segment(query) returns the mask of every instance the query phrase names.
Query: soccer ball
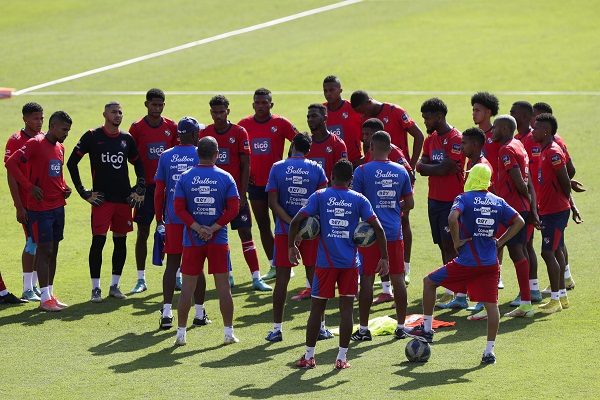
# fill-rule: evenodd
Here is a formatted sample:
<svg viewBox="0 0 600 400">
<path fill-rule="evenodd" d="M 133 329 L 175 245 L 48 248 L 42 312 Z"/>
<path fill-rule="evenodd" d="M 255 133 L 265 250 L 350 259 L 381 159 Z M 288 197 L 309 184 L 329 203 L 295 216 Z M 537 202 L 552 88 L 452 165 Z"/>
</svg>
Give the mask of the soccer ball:
<svg viewBox="0 0 600 400">
<path fill-rule="evenodd" d="M 425 342 L 421 341 L 417 339 L 411 339 L 407 344 L 405 348 L 405 354 L 409 362 L 427 362 L 431 354 L 431 349 L 429 344 Z"/>
<path fill-rule="evenodd" d="M 318 218 L 310 216 L 302 221 L 299 228 L 298 234 L 302 239 L 307 240 L 314 239 L 320 232 L 320 223 Z"/>
<path fill-rule="evenodd" d="M 362 247 L 368 247 L 375 242 L 375 234 L 374 230 L 370 224 L 364 221 L 359 223 L 354 231 L 352 240 L 357 246 Z"/>
</svg>

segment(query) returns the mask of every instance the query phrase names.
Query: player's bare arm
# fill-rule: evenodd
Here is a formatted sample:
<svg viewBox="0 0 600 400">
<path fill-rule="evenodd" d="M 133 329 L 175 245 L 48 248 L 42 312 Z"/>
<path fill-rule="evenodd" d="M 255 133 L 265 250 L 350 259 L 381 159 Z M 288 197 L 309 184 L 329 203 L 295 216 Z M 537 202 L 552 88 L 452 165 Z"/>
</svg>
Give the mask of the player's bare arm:
<svg viewBox="0 0 600 400">
<path fill-rule="evenodd" d="M 457 252 L 467 242 L 472 240 L 472 238 L 468 238 L 462 239 L 460 238 L 459 227 L 459 222 L 460 212 L 457 210 L 452 210 L 449 215 L 448 218 L 449 227 L 452 238 L 454 248 Z"/>
<path fill-rule="evenodd" d="M 422 157 L 420 162 L 417 163 L 416 167 L 416 171 L 420 173 L 423 176 L 443 176 L 452 175 L 457 173 L 461 171 L 460 167 L 457 162 L 450 158 L 445 158 L 438 164 L 433 164 L 429 163 L 429 159 L 427 156 L 427 163 L 423 162 L 426 157 Z"/>
<path fill-rule="evenodd" d="M 374 230 L 377 244 L 381 252 L 381 258 L 379 261 L 375 272 L 380 276 L 385 276 L 389 274 L 389 265 L 387 247 L 387 239 L 383 228 L 378 218 L 373 218 L 368 222 Z"/>
<path fill-rule="evenodd" d="M 501 248 L 504 244 L 518 233 L 522 228 L 525 224 L 525 222 L 521 216 L 517 215 L 509 226 L 505 233 L 496 241 L 497 248 Z"/>
<path fill-rule="evenodd" d="M 415 124 L 410 128 L 406 131 L 413 137 L 413 146 L 411 159 L 408 161 L 413 169 L 414 170 L 418 161 L 423 147 L 424 141 L 424 135 L 420 128 Z"/>
</svg>

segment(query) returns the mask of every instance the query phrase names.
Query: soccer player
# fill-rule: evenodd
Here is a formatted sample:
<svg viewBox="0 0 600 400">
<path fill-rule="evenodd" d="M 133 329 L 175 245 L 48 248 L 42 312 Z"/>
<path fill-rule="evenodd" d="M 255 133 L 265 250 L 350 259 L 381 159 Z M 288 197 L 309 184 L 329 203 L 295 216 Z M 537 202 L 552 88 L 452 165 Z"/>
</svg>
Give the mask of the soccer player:
<svg viewBox="0 0 600 400">
<path fill-rule="evenodd" d="M 35 269 L 38 273 L 41 294 L 40 309 L 51 312 L 58 311 L 68 306 L 57 299 L 53 292 L 53 287 L 59 243 L 63 238 L 65 219 L 64 207 L 66 203 L 65 199 L 71 195 L 71 189 L 66 184 L 63 176 L 64 154 L 63 142 L 67 137 L 73 121 L 65 111 L 57 111 L 50 116 L 48 132 L 44 135 L 38 135 L 27 141 L 23 147 L 9 158 L 5 165 L 11 175 L 30 195 L 27 199 L 27 223 L 28 231 L 37 246 L 35 261 Z M 23 174 L 21 164 L 30 163 L 29 176 Z"/>
<path fill-rule="evenodd" d="M 102 253 L 109 228 L 113 233 L 112 275 L 109 296 L 124 300 L 126 296 L 120 291 L 119 282 L 127 254 L 126 241 L 127 233 L 133 231 L 131 205 L 138 207 L 144 201 L 145 185 L 143 164 L 139 156 L 136 144 L 132 136 L 119 128 L 123 118 L 122 106 L 117 101 L 111 101 L 105 105 L 103 115 L 105 120 L 104 125 L 86 132 L 76 145 L 67 163 L 71 178 L 79 195 L 92 205 L 91 221 L 92 239 L 89 254 L 89 265 L 92 284 L 91 302 L 97 303 L 102 302 L 100 279 L 102 263 Z M 92 190 L 87 190 L 81 181 L 78 165 L 85 154 L 89 154 L 92 179 L 93 183 Z M 127 161 L 134 165 L 137 181 L 132 190 L 130 184 Z"/>
<path fill-rule="evenodd" d="M 186 345 L 186 328 L 192 295 L 197 286 L 198 276 L 203 273 L 205 260 L 208 260 L 208 273 L 213 275 L 219 299 L 220 308 L 224 324 L 224 345 L 240 342 L 233 332 L 233 315 L 234 307 L 230 289 L 229 276 L 230 256 L 226 225 L 239 213 L 239 197 L 236 183 L 230 174 L 215 166 L 219 153 L 218 143 L 213 137 L 204 137 L 198 141 L 198 154 L 200 163 L 182 174 L 176 186 L 174 205 L 176 214 L 185 224 L 183 239 L 182 271 L 182 288 L 178 303 L 178 327 L 175 345 Z"/>
<path fill-rule="evenodd" d="M 29 301 L 26 299 L 21 299 L 17 297 L 8 291 L 2 277 L 2 276 L 0 272 L 0 304 L 19 304 L 26 303 Z"/>
<path fill-rule="evenodd" d="M 240 238 L 244 257 L 251 273 L 253 290 L 272 291 L 271 286 L 267 285 L 261 277 L 258 256 L 252 235 L 252 221 L 246 193 L 248 188 L 248 183 L 250 171 L 250 150 L 248 132 L 241 126 L 231 123 L 228 118 L 230 112 L 229 101 L 225 96 L 218 95 L 209 100 L 210 112 L 214 124 L 209 125 L 200 132 L 200 137 L 210 136 L 215 138 L 219 146 L 219 156 L 216 165 L 231 174 L 236 182 L 240 199 L 240 211 L 231 223 L 231 229 L 236 230 Z"/>
<path fill-rule="evenodd" d="M 470 298 L 475 301 L 483 301 L 488 314 L 487 325 L 487 342 L 481 362 L 483 364 L 496 364 L 496 357 L 494 353 L 495 340 L 499 326 L 498 291 L 499 266 L 497 259 L 497 247 L 502 246 L 525 226 L 522 217 L 501 198 L 487 191 L 489 186 L 492 172 L 487 165 L 477 164 L 471 170 L 464 186 L 465 192 L 457 196 L 453 204 L 448 220 L 454 247 L 458 253 L 457 257 L 424 278 L 423 295 L 423 306 L 424 322 L 406 333 L 410 336 L 429 343 L 433 342 L 434 332 L 432 328 L 433 314 L 437 286 L 443 286 L 455 291 L 461 290 L 466 285 Z M 507 225 L 508 229 L 499 239 L 495 238 L 500 223 Z"/>
<path fill-rule="evenodd" d="M 277 271 L 275 289 L 273 295 L 273 309 L 274 323 L 273 328 L 265 339 L 272 342 L 282 341 L 282 326 L 283 316 L 291 270 L 293 266 L 289 261 L 287 245 L 288 241 L 289 223 L 296 214 L 308 200 L 309 196 L 317 190 L 326 187 L 328 182 L 323 168 L 317 163 L 306 158 L 311 148 L 312 138 L 306 133 L 299 133 L 293 138 L 291 146 L 291 158 L 275 163 L 271 169 L 267 186 L 270 207 L 275 215 L 275 232 L 274 261 Z M 318 247 L 318 238 L 310 240 L 302 240 L 298 245 L 309 283 L 313 280 Z M 305 289 L 300 295 L 307 291 L 310 298 L 310 289 Z"/>
<path fill-rule="evenodd" d="M 493 186 L 497 179 L 497 168 L 498 152 L 500 147 L 500 143 L 492 141 L 492 124 L 491 117 L 497 116 L 499 109 L 499 101 L 496 96 L 487 92 L 477 92 L 471 97 L 472 113 L 472 118 L 474 122 L 485 134 L 485 143 L 483 147 L 483 155 L 489 162 L 493 170 L 492 180 Z"/>
<path fill-rule="evenodd" d="M 367 221 L 374 229 L 377 243 L 382 254 L 376 269 L 379 274 L 384 275 L 389 273 L 387 246 L 385 233 L 369 202 L 365 197 L 349 188 L 353 175 L 353 167 L 351 162 L 342 158 L 334 165 L 331 177 L 332 186 L 315 192 L 309 197 L 308 202 L 294 217 L 290 224 L 288 243 L 289 262 L 297 266 L 300 253 L 295 240 L 301 222 L 309 216 L 318 216 L 322 222 L 317 259 L 312 288 L 312 304 L 306 332 L 306 352 L 296 364 L 301 368 L 315 368 L 315 347 L 319 334 L 321 318 L 329 299 L 334 297 L 336 284 L 338 288 L 340 316 L 340 331 L 339 348 L 335 366 L 337 370 L 351 367 L 346 357 L 352 329 L 353 300 L 358 288 L 358 270 L 360 263 L 356 246 L 352 240 L 353 233 L 360 220 Z"/>
<path fill-rule="evenodd" d="M 273 106 L 271 91 L 265 88 L 260 88 L 255 91 L 252 106 L 255 114 L 242 119 L 238 124 L 246 129 L 249 137 L 251 152 L 250 159 L 251 165 L 248 190 L 248 197 L 260 232 L 261 242 L 270 264 L 270 269 L 266 275 L 262 276 L 263 280 L 273 279 L 276 275 L 276 270 L 272 262 L 273 256 L 274 237 L 271 228 L 271 218 L 268 206 L 268 195 L 265 190 L 271 166 L 282 159 L 286 138 L 289 142 L 298 132 L 294 125 L 285 117 L 271 113 Z"/>
<path fill-rule="evenodd" d="M 183 172 L 198 164 L 197 146 L 200 130 L 203 126 L 195 119 L 191 117 L 183 117 L 178 124 L 178 132 L 179 144 L 164 151 L 160 157 L 155 177 L 156 186 L 154 203 L 157 226 L 163 225 L 165 229 L 165 241 L 164 252 L 166 256 L 166 266 L 163 276 L 163 296 L 164 302 L 159 323 L 159 329 L 168 329 L 172 327 L 173 316 L 172 311 L 172 301 L 176 283 L 176 275 L 181 263 L 183 248 L 183 241 L 184 225 L 180 218 L 175 214 L 174 207 L 175 187 Z M 198 277 L 197 285 L 194 294 L 196 315 L 193 321 L 193 326 L 202 326 L 211 323 L 204 309 L 204 300 L 206 285 L 205 277 L 202 272 Z"/>
<path fill-rule="evenodd" d="M 501 144 L 497 169 L 499 174 L 495 186 L 497 195 L 501 197 L 520 214 L 524 221 L 529 221 L 529 213 L 534 214 L 533 220 L 537 220 L 537 205 L 529 168 L 529 159 L 524 146 L 520 141 L 514 138 L 514 133 L 517 127 L 516 120 L 509 115 L 500 115 L 494 121 L 492 130 L 494 142 Z M 506 243 L 511 259 L 515 266 L 520 292 L 516 299 L 510 305 L 518 307 L 504 316 L 510 317 L 532 317 L 534 312 L 531 302 L 531 283 L 529 279 L 529 257 L 526 250 L 527 236 L 527 227 L 525 226 L 511 239 Z"/>
<path fill-rule="evenodd" d="M 464 183 L 463 172 L 464 157 L 460 151 L 462 138 L 461 132 L 446 122 L 447 106 L 440 98 L 431 98 L 422 104 L 421 111 L 428 134 L 423 147 L 423 154 L 416 166 L 416 171 L 423 176 L 427 176 L 429 181 L 428 204 L 428 212 L 433 241 L 440 249 L 444 265 L 449 262 L 457 255 L 454 247 L 448 224 L 448 216 L 455 197 L 462 192 Z M 438 300 L 437 304 L 444 304 L 453 299 L 453 293 L 447 288 L 446 293 Z"/>
<path fill-rule="evenodd" d="M 551 300 L 540 307 L 542 313 L 549 314 L 557 312 L 569 307 L 569 303 L 566 292 L 564 276 L 564 253 L 561 249 L 564 245 L 564 230 L 568 221 L 570 211 L 572 207 L 571 186 L 566 166 L 566 158 L 561 148 L 553 139 L 558 127 L 558 123 L 552 114 L 544 113 L 537 116 L 533 132 L 533 139 L 541 148 L 537 169 L 538 183 L 536 191 L 540 221 L 535 224 L 542 230 L 542 250 L 541 254 L 546 264 L 551 287 Z"/>
<path fill-rule="evenodd" d="M 361 133 L 361 115 L 355 112 L 348 100 L 342 99 L 341 95 L 343 91 L 341 83 L 337 76 L 331 75 L 325 78 L 323 82 L 323 90 L 324 96 L 327 102 L 323 103 L 327 108 L 327 129 L 342 139 L 347 146 L 348 154 L 348 158 L 356 167 L 362 158 Z"/>
<path fill-rule="evenodd" d="M 423 133 L 415 122 L 403 108 L 397 105 L 389 103 L 382 103 L 371 98 L 368 93 L 362 90 L 354 91 L 351 97 L 351 104 L 353 109 L 357 112 L 362 115 L 364 120 L 374 117 L 379 119 L 384 123 L 385 131 L 389 133 L 392 139 L 392 143 L 401 148 L 404 153 L 408 158 L 411 166 L 414 170 L 423 148 L 424 141 L 424 137 Z M 408 146 L 408 133 L 413 137 L 412 156 Z"/>
<path fill-rule="evenodd" d="M 135 248 L 135 256 L 138 279 L 136 285 L 129 293 L 140 293 L 147 290 L 145 275 L 145 266 L 147 254 L 147 243 L 151 223 L 154 217 L 154 193 L 156 185 L 154 179 L 160 156 L 163 151 L 177 145 L 177 124 L 172 120 L 161 116 L 165 106 L 165 94 L 161 89 L 152 88 L 146 94 L 144 105 L 148 111 L 146 116 L 133 123 L 128 131 L 135 140 L 140 158 L 144 166 L 144 177 L 146 185 L 146 198 L 143 205 L 134 211 L 134 221 L 137 225 L 137 234 Z"/>
<path fill-rule="evenodd" d="M 26 206 L 29 193 L 21 186 L 16 181 L 11 174 L 7 174 L 7 178 L 10 191 L 16 211 L 16 219 L 23 227 L 26 239 L 25 246 L 22 253 L 23 289 L 22 298 L 31 301 L 40 301 L 40 297 L 41 293 L 36 285 L 37 281 L 37 273 L 34 268 L 34 259 L 36 252 L 36 245 L 27 230 L 27 213 Z M 44 119 L 43 110 L 42 106 L 37 103 L 30 102 L 24 105 L 22 109 L 22 116 L 24 123 L 24 128 L 12 135 L 8 140 L 6 145 L 4 161 L 6 162 L 10 156 L 22 148 L 25 143 L 30 139 L 42 133 L 41 131 Z M 25 176 L 29 176 L 27 164 L 22 164 L 22 172 Z"/>
<path fill-rule="evenodd" d="M 404 167 L 387 159 L 391 149 L 391 139 L 388 133 L 384 131 L 377 131 L 370 139 L 370 153 L 373 160 L 356 168 L 354 173 L 353 190 L 363 194 L 367 198 L 374 208 L 375 212 L 385 231 L 387 242 L 387 249 L 389 260 L 389 276 L 394 288 L 397 300 L 396 305 L 397 327 L 395 331 L 395 338 L 402 339 L 406 337 L 404 330 L 404 322 L 406 318 L 407 296 L 404 278 L 403 241 L 401 220 L 401 213 L 414 207 L 413 192 L 409 175 Z M 359 249 L 362 259 L 360 270 L 359 311 L 359 329 L 352 334 L 351 339 L 357 341 L 372 340 L 368 325 L 370 309 L 373 302 L 373 289 L 374 279 L 381 253 L 377 245 Z"/>
</svg>

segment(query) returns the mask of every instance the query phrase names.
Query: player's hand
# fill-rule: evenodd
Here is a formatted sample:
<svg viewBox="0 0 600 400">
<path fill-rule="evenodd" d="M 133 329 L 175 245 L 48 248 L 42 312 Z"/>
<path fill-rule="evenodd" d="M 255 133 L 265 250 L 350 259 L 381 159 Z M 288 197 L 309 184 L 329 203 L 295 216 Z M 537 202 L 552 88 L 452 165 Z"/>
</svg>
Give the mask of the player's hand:
<svg viewBox="0 0 600 400">
<path fill-rule="evenodd" d="M 65 185 L 64 192 L 64 198 L 67 199 L 69 198 L 72 193 L 72 189 L 68 186 Z"/>
<path fill-rule="evenodd" d="M 572 190 L 579 193 L 587 191 L 586 190 L 586 189 L 579 181 L 572 179 L 570 181 Z"/>
<path fill-rule="evenodd" d="M 296 236 L 296 237 L 294 241 L 294 245 L 299 248 L 300 245 L 303 239 L 299 236 Z"/>
<path fill-rule="evenodd" d="M 457 242 L 454 242 L 454 249 L 458 252 L 461 247 L 468 242 L 472 240 L 472 238 L 464 238 L 466 239 L 461 239 Z"/>
<path fill-rule="evenodd" d="M 131 193 L 126 200 L 132 208 L 140 208 L 144 205 L 146 187 L 145 186 L 145 182 L 144 178 L 138 178 L 136 185 L 131 189 Z"/>
<path fill-rule="evenodd" d="M 197 230 L 198 237 L 204 241 L 208 241 L 212 239 L 213 233 L 209 226 L 202 225 L 198 231 Z"/>
<path fill-rule="evenodd" d="M 381 277 L 385 276 L 389 274 L 389 263 L 388 259 L 380 259 L 377 265 L 375 272 Z"/>
<path fill-rule="evenodd" d="M 253 175 L 249 175 L 249 178 L 248 183 L 250 186 L 254 186 L 255 184 L 255 177 Z"/>
<path fill-rule="evenodd" d="M 300 254 L 298 247 L 295 244 L 293 247 L 289 247 L 288 250 L 288 257 L 291 264 L 295 266 L 299 264 Z"/>
<path fill-rule="evenodd" d="M 105 201 L 103 192 L 98 192 L 86 191 L 87 197 L 88 198 L 84 197 L 85 200 L 89 202 L 92 206 L 97 207 L 99 206 Z"/>
<path fill-rule="evenodd" d="M 421 171 L 421 167 L 423 164 L 421 160 L 419 160 L 416 164 L 414 168 L 414 172 L 415 171 L 418 173 L 422 172 Z"/>
<path fill-rule="evenodd" d="M 572 206 L 571 211 L 572 209 L 572 218 L 573 220 L 576 224 L 580 224 L 584 222 L 576 206 Z"/>
<path fill-rule="evenodd" d="M 246 193 L 242 193 L 244 194 L 240 194 L 240 210 L 245 208 L 247 206 L 248 202 L 247 196 Z"/>
<path fill-rule="evenodd" d="M 42 189 L 34 185 L 30 191 L 30 195 L 38 201 L 41 201 L 43 198 L 43 193 Z"/>
<path fill-rule="evenodd" d="M 27 212 L 23 206 L 16 208 L 16 217 L 18 222 L 22 224 L 27 224 L 28 220 L 28 217 Z"/>
</svg>

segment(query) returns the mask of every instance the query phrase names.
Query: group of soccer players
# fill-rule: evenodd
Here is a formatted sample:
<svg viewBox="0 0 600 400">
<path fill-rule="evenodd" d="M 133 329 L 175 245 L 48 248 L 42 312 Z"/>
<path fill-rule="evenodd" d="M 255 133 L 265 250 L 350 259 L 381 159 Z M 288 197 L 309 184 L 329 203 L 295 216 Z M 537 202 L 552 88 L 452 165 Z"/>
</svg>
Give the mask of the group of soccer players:
<svg viewBox="0 0 600 400">
<path fill-rule="evenodd" d="M 215 280 L 224 327 L 224 344 L 238 342 L 233 332 L 232 270 L 226 225 L 238 231 L 254 290 L 273 291 L 265 280 L 276 278 L 273 296 L 273 328 L 265 339 L 273 343 L 283 340 L 282 326 L 288 283 L 301 258 L 306 270 L 306 288 L 292 299 L 313 298 L 306 334 L 306 351 L 297 366 L 313 369 L 316 341 L 333 337 L 323 320 L 328 299 L 334 297 L 336 285 L 340 299 L 340 346 L 335 368 L 349 368 L 346 354 L 350 340 L 371 340 L 368 324 L 371 305 L 391 301 L 397 312 L 396 339 L 412 337 L 431 343 L 434 303 L 441 308 L 468 308 L 467 295 L 476 302 L 471 320 L 488 319 L 488 341 L 482 363 L 495 363 L 494 344 L 499 321 L 498 288 L 502 286 L 498 261 L 505 245 L 516 270 L 520 291 L 509 317 L 533 317 L 532 302 L 541 302 L 533 237 L 534 227 L 542 232 L 542 256 L 549 272 L 551 300 L 539 308 L 543 313 L 554 313 L 568 307 L 566 289 L 575 286 L 568 267 L 564 232 L 571 210 L 576 223 L 582 222 L 570 192 L 586 190 L 573 178 L 575 169 L 562 139 L 556 134 L 557 123 L 547 103 L 515 102 L 508 115 L 498 115 L 499 101 L 492 93 L 476 93 L 472 98 L 474 127 L 461 132 L 446 121 L 447 105 L 436 97 L 423 102 L 421 110 L 427 136 L 401 106 L 376 101 L 363 90 L 354 91 L 349 101 L 342 98 L 342 84 L 336 76 L 327 76 L 322 84 L 326 102 L 307 106 L 308 133 L 299 133 L 287 118 L 272 113 L 272 93 L 264 87 L 254 91 L 253 114 L 235 124 L 229 121 L 229 100 L 223 95 L 214 96 L 208 104 L 213 123 L 206 127 L 190 116 L 176 122 L 162 116 L 166 95 L 158 88 L 146 92 L 147 115 L 133 123 L 127 133 L 119 128 L 124 115 L 119 102 L 109 102 L 104 109 L 104 124 L 83 134 L 66 162 L 76 192 L 91 205 L 92 242 L 89 253 L 92 302 L 103 302 L 100 281 L 102 253 L 109 228 L 113 233 L 112 277 L 108 296 L 124 300 L 119 284 L 127 254 L 126 236 L 137 222 L 135 254 L 138 280 L 130 294 L 146 291 L 145 266 L 152 219 L 164 234 L 165 269 L 160 329 L 170 329 L 173 324 L 172 302 L 175 289 L 180 290 L 176 344 L 185 345 L 188 313 L 194 297 L 195 311 L 194 326 L 211 324 L 204 307 L 205 288 L 204 263 Z M 51 115 L 48 132 L 42 133 L 43 109 L 34 102 L 22 107 L 25 127 L 8 139 L 5 158 L 9 185 L 19 221 L 25 229 L 26 242 L 22 257 L 24 289 L 20 300 L 0 285 L 0 303 L 39 301 L 41 310 L 58 311 L 66 307 L 53 293 L 58 246 L 63 237 L 65 199 L 72 193 L 63 176 L 64 142 L 72 124 L 71 118 L 61 110 Z M 423 294 L 424 324 L 412 329 L 404 327 L 412 245 L 409 212 L 416 205 L 412 195 L 416 173 L 429 178 L 428 211 L 433 241 L 438 245 L 444 266 L 425 277 Z M 373 227 L 377 245 L 358 249 L 351 237 L 361 218 Z M 318 215 L 322 232 L 317 239 L 300 240 L 297 234 L 302 220 Z M 268 274 L 261 276 L 256 246 L 253 239 L 251 209 L 258 226 L 261 242 L 270 264 Z M 86 189 L 80 177 L 77 163 L 89 153 L 93 188 Z M 359 328 L 352 334 L 352 308 L 356 295 L 359 303 Z M 375 273 L 382 277 L 382 294 L 373 300 Z M 132 187 L 126 162 L 134 164 L 136 179 Z M 435 288 L 444 286 L 447 292 L 435 302 Z M 287 158 L 283 159 L 286 140 L 292 142 Z M 271 215 L 274 219 L 275 235 L 271 229 Z"/>
</svg>

